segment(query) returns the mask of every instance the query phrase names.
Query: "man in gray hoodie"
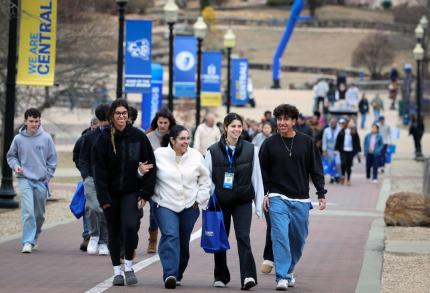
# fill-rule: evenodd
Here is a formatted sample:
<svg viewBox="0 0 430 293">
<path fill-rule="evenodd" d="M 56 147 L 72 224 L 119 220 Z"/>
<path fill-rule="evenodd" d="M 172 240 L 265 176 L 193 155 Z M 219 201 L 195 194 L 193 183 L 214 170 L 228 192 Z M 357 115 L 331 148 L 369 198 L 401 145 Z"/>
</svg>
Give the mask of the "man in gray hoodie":
<svg viewBox="0 0 430 293">
<path fill-rule="evenodd" d="M 7 161 L 9 166 L 17 175 L 21 198 L 22 220 L 23 229 L 22 236 L 22 253 L 31 253 L 33 249 L 37 249 L 37 241 L 40 234 L 44 219 L 47 190 L 47 184 L 52 177 L 55 171 L 57 163 L 57 156 L 54 143 L 51 136 L 42 129 L 41 122 L 41 112 L 33 107 L 25 111 L 24 118 L 24 125 L 15 137 L 7 154 Z"/>
</svg>

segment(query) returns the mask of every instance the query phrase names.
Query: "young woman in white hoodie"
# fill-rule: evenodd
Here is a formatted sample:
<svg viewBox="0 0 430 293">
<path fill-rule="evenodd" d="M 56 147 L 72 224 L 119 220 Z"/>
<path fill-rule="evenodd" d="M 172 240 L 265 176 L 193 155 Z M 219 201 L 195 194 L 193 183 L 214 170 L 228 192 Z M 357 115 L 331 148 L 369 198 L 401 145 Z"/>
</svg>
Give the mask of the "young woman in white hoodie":
<svg viewBox="0 0 430 293">
<path fill-rule="evenodd" d="M 184 126 L 176 125 L 170 131 L 168 135 L 168 147 L 166 142 L 162 143 L 162 147 L 156 149 L 155 154 L 157 171 L 155 191 L 152 200 L 156 203 L 155 216 L 161 232 L 161 237 L 159 247 L 159 255 L 163 269 L 163 276 L 164 284 L 167 289 L 173 289 L 179 285 L 189 260 L 189 247 L 190 237 L 199 214 L 199 205 L 205 205 L 209 199 L 211 182 L 209 172 L 205 166 L 203 157 L 199 151 L 189 147 L 190 133 Z"/>
</svg>

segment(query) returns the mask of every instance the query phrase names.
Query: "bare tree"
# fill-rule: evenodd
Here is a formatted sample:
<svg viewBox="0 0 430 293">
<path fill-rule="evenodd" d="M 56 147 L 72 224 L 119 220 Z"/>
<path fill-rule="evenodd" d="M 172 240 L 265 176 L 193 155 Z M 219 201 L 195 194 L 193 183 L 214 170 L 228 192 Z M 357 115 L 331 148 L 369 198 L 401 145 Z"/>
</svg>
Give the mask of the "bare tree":
<svg viewBox="0 0 430 293">
<path fill-rule="evenodd" d="M 16 97 L 16 115 L 21 115 L 28 106 L 36 106 L 40 111 L 53 106 L 59 101 L 80 98 L 90 101 L 94 99 L 93 90 L 95 84 L 108 76 L 107 66 L 112 65 L 114 61 L 117 41 L 116 28 L 109 17 L 98 15 L 82 15 L 78 16 L 74 15 L 72 19 L 67 20 L 60 17 L 57 29 L 57 51 L 55 81 L 55 87 L 48 87 L 17 86 Z M 6 61 L 8 38 L 7 34 L 8 16 L 2 8 L 0 18 L 0 105 L 4 105 L 5 100 Z M 0 106 L 0 122 L 3 122 L 4 106 Z"/>
<path fill-rule="evenodd" d="M 381 32 L 378 32 L 370 34 L 364 39 L 359 43 L 353 52 L 352 59 L 352 66 L 356 67 L 360 67 L 362 66 L 368 69 L 372 79 L 377 79 L 381 77 L 383 69 L 388 66 L 392 64 L 394 60 L 394 52 L 391 43 L 390 38 L 385 34 Z"/>
</svg>

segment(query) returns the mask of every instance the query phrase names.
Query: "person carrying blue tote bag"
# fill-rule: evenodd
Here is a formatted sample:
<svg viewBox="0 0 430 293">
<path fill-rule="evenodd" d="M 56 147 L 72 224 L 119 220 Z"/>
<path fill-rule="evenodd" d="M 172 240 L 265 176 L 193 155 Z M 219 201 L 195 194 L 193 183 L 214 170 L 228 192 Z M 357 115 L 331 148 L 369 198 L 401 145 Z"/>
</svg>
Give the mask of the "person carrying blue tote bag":
<svg viewBox="0 0 430 293">
<path fill-rule="evenodd" d="M 72 198 L 72 200 L 69 207 L 73 215 L 78 219 L 84 215 L 85 209 L 85 202 L 84 188 L 83 181 L 79 181 L 75 192 Z"/>
<path fill-rule="evenodd" d="M 230 247 L 227 234 L 225 228 L 224 224 L 223 213 L 218 204 L 215 193 L 213 194 L 206 209 L 202 211 L 202 225 L 201 246 L 206 253 L 216 253 L 228 250 Z"/>
</svg>

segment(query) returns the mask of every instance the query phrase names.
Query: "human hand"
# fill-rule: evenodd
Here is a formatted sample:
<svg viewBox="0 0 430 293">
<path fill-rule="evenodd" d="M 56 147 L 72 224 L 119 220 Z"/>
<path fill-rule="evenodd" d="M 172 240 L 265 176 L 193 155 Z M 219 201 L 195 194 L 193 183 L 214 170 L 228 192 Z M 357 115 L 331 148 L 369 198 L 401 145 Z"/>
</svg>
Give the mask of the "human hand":
<svg viewBox="0 0 430 293">
<path fill-rule="evenodd" d="M 319 199 L 318 200 L 319 204 L 319 208 L 320 210 L 324 210 L 326 207 L 326 200 L 325 198 L 321 198 Z"/>
<path fill-rule="evenodd" d="M 139 172 L 143 175 L 144 175 L 150 171 L 153 167 L 155 165 L 151 164 L 148 164 L 147 160 L 146 162 L 142 163 L 140 161 L 138 168 Z"/>
<path fill-rule="evenodd" d="M 270 206 L 269 204 L 269 200 L 268 196 L 264 196 L 263 199 L 263 208 L 265 212 L 268 212 Z"/>
<path fill-rule="evenodd" d="M 16 166 L 14 171 L 18 174 L 23 174 L 23 170 L 21 166 L 18 165 Z"/>
<path fill-rule="evenodd" d="M 139 209 L 144 207 L 146 204 L 146 200 L 142 199 L 138 199 L 138 207 Z"/>
<path fill-rule="evenodd" d="M 327 151 L 323 151 L 323 156 L 327 156 Z"/>
<path fill-rule="evenodd" d="M 107 209 L 107 208 L 111 207 L 111 204 L 105 204 L 103 205 L 102 206 L 103 210 Z"/>
</svg>

